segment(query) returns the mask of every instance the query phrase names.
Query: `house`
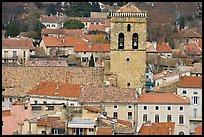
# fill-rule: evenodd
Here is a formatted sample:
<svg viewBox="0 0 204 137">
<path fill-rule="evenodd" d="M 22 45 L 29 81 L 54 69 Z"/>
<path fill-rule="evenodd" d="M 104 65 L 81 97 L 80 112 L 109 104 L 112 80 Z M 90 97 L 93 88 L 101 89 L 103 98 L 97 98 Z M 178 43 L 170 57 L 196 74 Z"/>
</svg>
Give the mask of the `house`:
<svg viewBox="0 0 204 137">
<path fill-rule="evenodd" d="M 69 106 L 79 106 L 79 99 L 81 91 L 81 87 L 80 85 L 72 84 L 65 84 L 58 82 L 40 82 L 39 84 L 32 89 L 28 90 L 27 93 L 28 97 L 30 98 L 32 115 L 34 117 L 39 115 L 40 113 L 41 115 L 48 114 L 53 115 L 55 114 L 61 117 L 62 118 L 64 118 L 64 116 L 61 112 L 65 109 L 63 107 L 64 105 Z"/>
<path fill-rule="evenodd" d="M 98 66 L 102 66 L 102 61 L 105 57 L 109 56 L 110 50 L 110 44 L 106 44 L 100 43 L 90 45 L 92 44 L 83 43 L 85 44 L 79 44 L 74 47 L 74 50 L 76 57 L 80 58 L 81 62 L 81 65 L 84 66 L 88 66 L 88 62 L 90 59 L 91 55 L 93 55 L 96 68 Z"/>
<path fill-rule="evenodd" d="M 200 124 L 202 123 L 202 76 L 186 76 L 181 78 L 180 79 L 178 84 L 177 93 L 178 95 L 185 96 L 189 98 L 190 99 L 190 103 L 189 116 L 189 128 L 191 133 L 195 132 L 195 128 Z"/>
<path fill-rule="evenodd" d="M 90 86 L 88 87 L 84 87 L 81 93 L 80 104 L 83 106 L 102 106 L 104 107 L 104 111 L 107 112 L 107 116 L 112 118 L 124 120 L 128 121 L 133 124 L 137 117 L 135 108 L 136 96 L 135 89 L 130 89 L 132 88 L 126 89 L 110 86 Z"/>
<path fill-rule="evenodd" d="M 100 17 L 101 18 L 105 18 L 106 20 L 109 14 L 108 12 L 91 12 L 90 14 L 90 18 L 99 18 Z"/>
<path fill-rule="evenodd" d="M 174 134 L 175 122 L 160 122 L 158 123 L 143 123 L 142 126 L 139 131 L 138 135 L 176 135 Z"/>
<path fill-rule="evenodd" d="M 48 29 L 58 29 L 63 28 L 63 24 L 66 19 L 66 17 L 64 16 L 57 16 L 59 15 L 52 16 L 54 15 L 49 16 L 43 15 L 45 16 L 41 16 L 40 19 L 39 19 L 42 24 Z"/>
<path fill-rule="evenodd" d="M 103 24 L 99 25 L 98 23 L 98 25 L 90 24 L 88 30 L 87 28 L 88 33 L 90 31 L 101 31 L 105 32 L 105 25 Z"/>
<path fill-rule="evenodd" d="M 184 50 L 187 55 L 193 58 L 200 57 L 202 57 L 202 49 L 196 41 L 192 41 L 194 42 L 188 43 L 183 45 Z"/>
<path fill-rule="evenodd" d="M 84 118 L 78 117 L 78 118 L 76 117 L 75 119 L 75 117 L 71 119 L 72 120 L 68 122 L 68 135 L 94 135 L 95 128 L 95 124 L 96 120 L 91 118 Z"/>
<path fill-rule="evenodd" d="M 159 55 L 164 58 L 172 58 L 172 56 L 173 54 L 171 49 L 168 43 L 162 42 L 158 42 L 156 46 L 156 49 Z"/>
<path fill-rule="evenodd" d="M 30 55 L 34 54 L 35 46 L 34 48 L 33 43 L 31 39 L 15 38 L 8 38 L 6 39 L 2 39 L 2 63 L 25 63 L 28 59 L 29 61 Z"/>
<path fill-rule="evenodd" d="M 141 126 L 142 128 L 143 123 L 150 122 L 150 123 L 169 122 L 175 122 L 175 125 L 174 132 L 176 135 L 181 134 L 189 135 L 189 112 L 190 102 L 188 98 L 182 97 L 182 96 L 170 93 L 145 93 L 138 97 L 137 104 L 137 130 L 138 132 Z"/>
<path fill-rule="evenodd" d="M 22 134 L 22 128 L 24 121 L 25 120 L 30 118 L 30 103 L 29 101 L 25 102 L 21 101 L 17 101 L 11 105 L 11 109 L 7 110 L 2 110 L 2 134 L 5 135 Z"/>
<path fill-rule="evenodd" d="M 194 63 L 192 68 L 190 72 L 190 75 L 193 76 L 202 76 L 202 63 Z"/>
<path fill-rule="evenodd" d="M 46 36 L 51 36 L 49 35 L 56 36 L 78 36 L 83 34 L 83 30 L 81 29 L 51 29 L 43 28 L 41 32 L 41 37 Z"/>
<path fill-rule="evenodd" d="M 178 46 L 182 43 L 190 43 L 194 41 L 198 41 L 201 37 L 202 39 L 202 36 L 197 30 L 193 28 L 194 29 L 184 29 L 178 32 L 179 33 L 175 36 L 174 41 L 174 48 L 178 48 Z"/>
<path fill-rule="evenodd" d="M 40 47 L 43 47 L 45 51 L 45 52 L 47 55 L 58 56 L 67 56 L 71 54 L 74 54 L 74 46 L 80 43 L 85 43 L 85 44 L 89 42 L 87 42 L 80 37 L 78 36 L 66 36 L 62 37 L 56 36 L 47 36 L 43 37 L 40 43 Z"/>
</svg>

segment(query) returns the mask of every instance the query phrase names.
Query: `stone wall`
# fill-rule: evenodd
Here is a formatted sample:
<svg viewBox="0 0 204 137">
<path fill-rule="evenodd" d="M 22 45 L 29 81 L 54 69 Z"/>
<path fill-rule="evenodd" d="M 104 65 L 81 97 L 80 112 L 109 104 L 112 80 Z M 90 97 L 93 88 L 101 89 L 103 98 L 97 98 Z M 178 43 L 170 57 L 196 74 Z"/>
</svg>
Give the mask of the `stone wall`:
<svg viewBox="0 0 204 137">
<path fill-rule="evenodd" d="M 43 81 L 48 81 L 52 82 L 57 81 L 65 83 L 75 84 L 102 85 L 103 81 L 103 76 L 104 72 L 103 68 L 99 68 L 79 67 L 12 67 L 2 66 L 2 86 L 6 87 L 10 87 L 11 86 L 15 88 L 15 87 L 19 87 L 24 90 L 33 88 L 38 82 Z"/>
</svg>

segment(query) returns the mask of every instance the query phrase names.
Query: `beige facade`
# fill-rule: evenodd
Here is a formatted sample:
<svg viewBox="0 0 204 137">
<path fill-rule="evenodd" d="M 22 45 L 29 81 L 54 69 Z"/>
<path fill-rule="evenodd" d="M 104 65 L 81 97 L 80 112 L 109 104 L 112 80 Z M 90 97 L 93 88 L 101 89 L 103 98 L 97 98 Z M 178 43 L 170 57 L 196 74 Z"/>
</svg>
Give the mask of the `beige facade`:
<svg viewBox="0 0 204 137">
<path fill-rule="evenodd" d="M 112 75 L 116 75 L 116 86 L 123 88 L 136 88 L 136 87 L 140 88 L 144 86 L 145 82 L 145 78 L 146 58 L 146 47 L 145 42 L 146 44 L 147 28 L 146 13 L 139 13 L 138 16 L 133 16 L 136 14 L 132 13 L 112 13 L 111 24 L 111 38 L 110 59 L 110 72 Z M 138 38 L 137 36 L 138 42 L 138 48 L 134 49 L 132 48 L 133 42 L 133 34 L 137 32 Z M 123 33 L 124 35 L 124 49 L 119 49 L 119 34 L 120 34 Z M 139 16 L 139 14 L 146 15 L 144 16 Z"/>
<path fill-rule="evenodd" d="M 155 123 L 155 115 L 159 114 L 159 122 L 167 122 L 167 115 L 171 115 L 171 122 L 175 122 L 175 127 L 174 131 L 177 136 L 179 133 L 180 132 L 184 132 L 185 135 L 189 135 L 189 105 L 183 104 L 159 104 L 161 103 L 153 104 L 148 104 L 142 103 L 144 104 L 138 104 L 138 128 L 139 130 L 141 126 L 144 122 L 143 121 L 143 115 L 146 114 L 147 114 L 147 121 L 151 121 L 151 123 Z M 183 124 L 179 124 L 179 115 L 183 115 L 184 120 Z M 159 110 L 156 110 L 155 107 L 158 106 Z M 171 110 L 168 110 L 168 107 L 171 107 Z M 180 107 L 183 107 L 183 110 L 180 110 Z M 146 106 L 146 110 L 145 111 L 144 106 Z"/>
</svg>

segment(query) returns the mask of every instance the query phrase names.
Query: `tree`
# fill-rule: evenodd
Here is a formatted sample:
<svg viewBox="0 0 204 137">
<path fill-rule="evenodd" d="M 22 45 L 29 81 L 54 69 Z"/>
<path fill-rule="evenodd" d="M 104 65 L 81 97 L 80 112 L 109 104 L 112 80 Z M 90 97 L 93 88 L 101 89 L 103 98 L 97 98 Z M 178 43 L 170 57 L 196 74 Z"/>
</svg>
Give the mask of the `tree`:
<svg viewBox="0 0 204 137">
<path fill-rule="evenodd" d="M 47 15 L 52 15 L 50 14 L 55 15 L 56 15 L 57 11 L 56 9 L 56 5 L 52 4 L 48 4 L 47 7 L 47 13 L 46 11 Z"/>
<path fill-rule="evenodd" d="M 100 6 L 99 6 L 98 2 L 92 2 L 92 12 L 101 12 Z"/>
<path fill-rule="evenodd" d="M 69 20 L 64 23 L 64 28 L 69 29 L 80 29 L 84 28 L 84 25 L 81 21 L 77 20 Z"/>
<path fill-rule="evenodd" d="M 19 34 L 21 31 L 17 25 L 13 23 L 10 23 L 6 28 L 6 36 L 9 37 L 7 36 L 16 37 L 18 34 L 19 36 Z"/>
<path fill-rule="evenodd" d="M 92 54 L 89 61 L 89 67 L 95 67 L 95 62 L 93 56 L 93 54 Z"/>
</svg>

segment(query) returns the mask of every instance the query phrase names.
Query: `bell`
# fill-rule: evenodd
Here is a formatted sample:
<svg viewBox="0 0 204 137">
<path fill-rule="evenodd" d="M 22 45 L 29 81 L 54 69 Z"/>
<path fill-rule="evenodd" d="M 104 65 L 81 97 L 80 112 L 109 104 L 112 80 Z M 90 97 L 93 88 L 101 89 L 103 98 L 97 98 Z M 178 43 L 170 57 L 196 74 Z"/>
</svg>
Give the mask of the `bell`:
<svg viewBox="0 0 204 137">
<path fill-rule="evenodd" d="M 121 41 L 120 46 L 124 46 L 123 45 Z"/>
<path fill-rule="evenodd" d="M 133 45 L 136 46 L 137 46 L 136 40 Z"/>
</svg>

